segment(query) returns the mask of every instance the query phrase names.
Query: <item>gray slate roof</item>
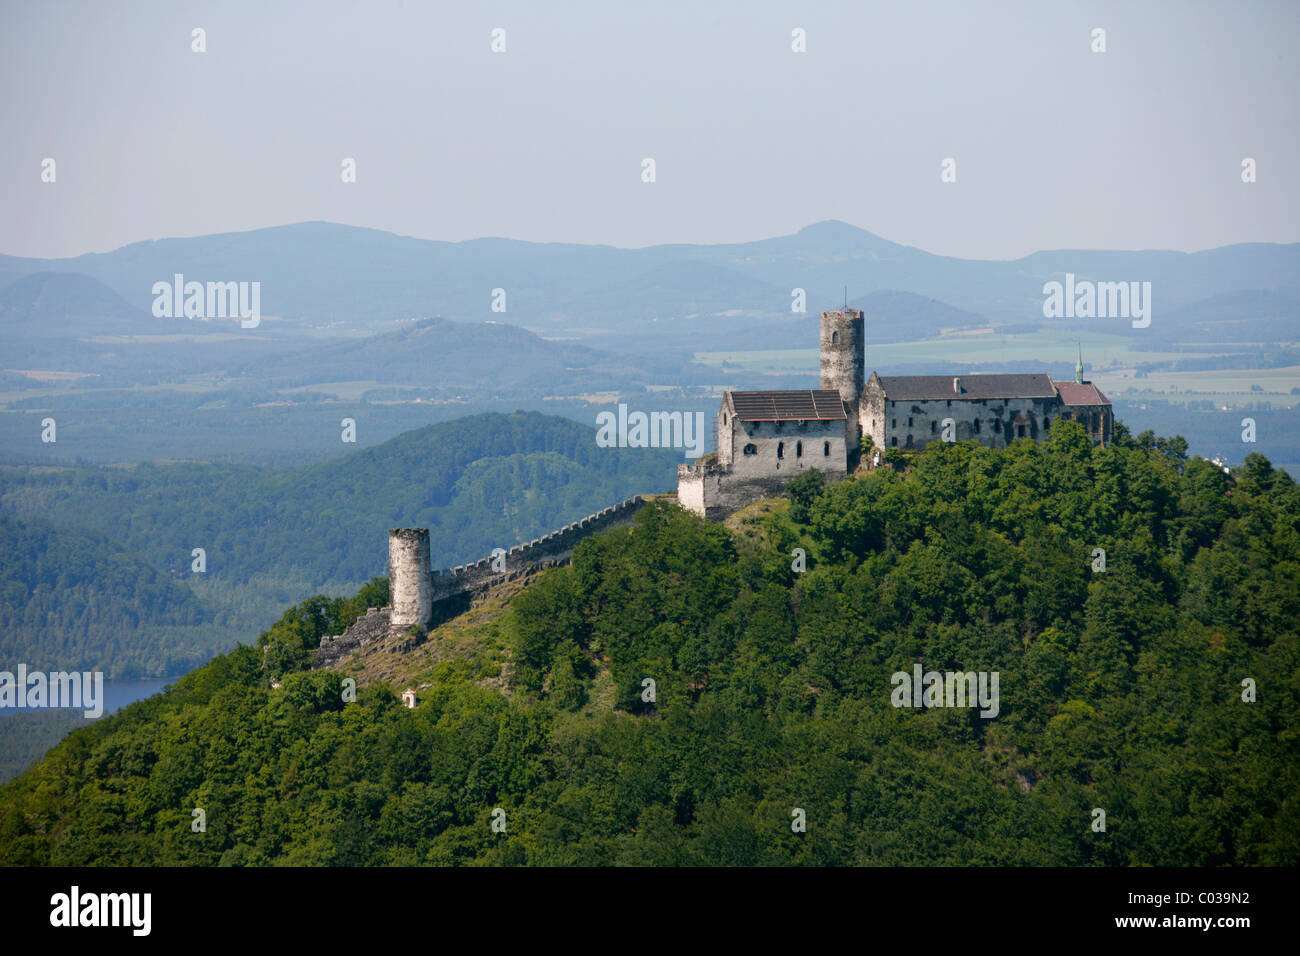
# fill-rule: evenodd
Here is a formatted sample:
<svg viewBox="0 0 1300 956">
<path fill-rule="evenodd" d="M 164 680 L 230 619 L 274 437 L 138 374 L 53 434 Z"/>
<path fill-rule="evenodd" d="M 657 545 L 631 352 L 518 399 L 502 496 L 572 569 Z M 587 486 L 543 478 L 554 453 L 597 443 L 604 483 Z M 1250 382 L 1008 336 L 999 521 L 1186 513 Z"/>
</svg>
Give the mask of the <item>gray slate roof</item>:
<svg viewBox="0 0 1300 956">
<path fill-rule="evenodd" d="M 1048 375 L 1044 374 L 976 374 L 952 376 L 878 376 L 886 397 L 893 401 L 956 399 L 1048 398 L 1056 396 L 1056 391 Z M 954 379 L 960 380 L 961 392 L 954 389 Z"/>
<path fill-rule="evenodd" d="M 836 390 L 799 390 L 795 391 L 730 391 L 731 397 L 736 416 L 744 421 L 829 420 L 843 420 L 847 419 L 843 400 Z"/>
</svg>

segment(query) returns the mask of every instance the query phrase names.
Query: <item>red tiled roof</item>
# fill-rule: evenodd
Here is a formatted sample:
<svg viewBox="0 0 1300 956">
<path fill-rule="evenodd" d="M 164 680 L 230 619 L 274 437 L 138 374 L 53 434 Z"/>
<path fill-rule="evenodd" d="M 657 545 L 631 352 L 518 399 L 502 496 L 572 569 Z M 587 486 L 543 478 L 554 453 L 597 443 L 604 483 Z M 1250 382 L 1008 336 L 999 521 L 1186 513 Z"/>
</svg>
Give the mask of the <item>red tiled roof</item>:
<svg viewBox="0 0 1300 956">
<path fill-rule="evenodd" d="M 1104 405 L 1111 404 L 1108 398 L 1091 383 L 1063 382 L 1053 382 L 1063 403 L 1069 406 Z"/>
</svg>

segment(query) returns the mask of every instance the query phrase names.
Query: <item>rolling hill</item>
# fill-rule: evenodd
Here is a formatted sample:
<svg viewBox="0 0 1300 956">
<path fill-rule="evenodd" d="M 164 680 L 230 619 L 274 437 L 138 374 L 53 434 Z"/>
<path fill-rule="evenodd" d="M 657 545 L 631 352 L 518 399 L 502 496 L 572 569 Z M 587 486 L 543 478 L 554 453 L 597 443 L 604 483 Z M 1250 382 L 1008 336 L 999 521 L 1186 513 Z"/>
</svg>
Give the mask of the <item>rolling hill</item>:
<svg viewBox="0 0 1300 956">
<path fill-rule="evenodd" d="M 1296 866 L 1300 859 L 1297 669 L 1300 665 L 1300 487 L 1257 455 L 1233 478 L 1165 441 L 1094 447 L 1075 423 L 1063 423 L 1050 442 L 995 451 L 970 444 L 930 446 L 899 472 L 887 468 L 821 489 L 808 481 L 717 526 L 662 501 L 643 508 L 635 524 L 584 540 L 569 565 L 500 589 L 417 645 L 391 643 L 335 670 L 310 670 L 311 649 L 378 597 L 372 588 L 349 600 L 315 598 L 292 607 L 258 639 L 188 674 L 167 692 L 67 736 L 39 765 L 0 789 L 0 864 L 13 866 L 424 865 Z M 948 688 L 909 705 L 898 694 L 922 670 Z M 952 686 L 967 674 L 995 692 L 974 702 Z M 265 658 L 299 662 L 274 685 Z M 200 838 L 190 831 L 190 807 L 204 807 L 208 826 Z M 807 549 L 807 571 L 791 570 L 793 545 Z M 1107 570 L 1090 569 L 1092 548 L 1106 548 Z M 403 707 L 395 691 L 417 688 L 417 707 Z M 341 693 L 348 676 L 361 679 L 355 703 Z"/>
<path fill-rule="evenodd" d="M 89 553 L 75 565 L 85 573 L 66 581 L 79 597 L 55 603 L 76 629 L 66 629 L 47 607 L 33 605 L 38 586 L 30 532 L 23 547 L 0 549 L 0 579 L 8 582 L 7 600 L 27 625 L 7 634 L 0 647 L 11 660 L 33 659 L 57 646 L 72 665 L 102 666 L 113 676 L 169 676 L 252 634 L 275 608 L 325 588 L 349 589 L 387 570 L 387 528 L 414 525 L 430 527 L 434 563 L 449 567 L 538 536 L 634 494 L 671 489 L 680 450 L 599 448 L 592 427 L 533 412 L 477 415 L 420 428 L 322 464 L 283 469 L 203 463 L 145 464 L 134 467 L 0 467 L 0 512 L 13 520 L 51 526 L 49 548 L 64 535 L 103 542 L 83 545 Z M 142 616 L 134 601 L 162 602 L 166 597 L 185 621 Z M 91 559 L 108 548 L 116 566 L 150 570 L 106 575 Z M 168 639 L 158 625 L 183 623 L 195 627 L 185 642 Z M 192 550 L 205 550 L 206 571 L 192 571 Z M 139 592 L 133 596 L 124 582 L 134 580 Z"/>
</svg>

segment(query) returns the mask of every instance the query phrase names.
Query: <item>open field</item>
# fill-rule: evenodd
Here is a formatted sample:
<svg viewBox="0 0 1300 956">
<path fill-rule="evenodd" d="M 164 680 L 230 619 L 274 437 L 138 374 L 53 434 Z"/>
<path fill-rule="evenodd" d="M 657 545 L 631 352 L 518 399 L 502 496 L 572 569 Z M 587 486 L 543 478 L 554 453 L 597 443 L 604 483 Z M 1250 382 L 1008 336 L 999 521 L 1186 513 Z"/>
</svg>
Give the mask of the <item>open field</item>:
<svg viewBox="0 0 1300 956">
<path fill-rule="evenodd" d="M 976 334 L 964 333 L 915 342 L 871 344 L 869 324 L 867 334 L 867 368 L 928 362 L 969 362 L 973 364 L 1040 360 L 1073 364 L 1081 345 L 1087 366 L 1097 369 L 1187 358 L 1187 353 L 1138 351 L 1141 342 L 1122 335 L 1091 332 L 1043 331 L 1005 335 L 985 329 Z M 820 353 L 815 349 L 711 352 L 696 352 L 693 360 L 703 364 L 722 365 L 725 361 L 746 371 L 781 373 L 817 372 Z M 1221 353 L 1196 353 L 1200 355 L 1229 354 L 1227 349 Z"/>
<path fill-rule="evenodd" d="M 1165 371 L 1152 372 L 1141 378 L 1135 378 L 1132 370 L 1100 370 L 1093 374 L 1093 380 L 1111 397 L 1121 396 L 1135 401 L 1147 398 L 1158 398 L 1173 402 L 1212 401 L 1217 407 L 1238 405 L 1243 403 L 1266 402 L 1276 407 L 1291 407 L 1300 402 L 1300 395 L 1290 395 L 1291 389 L 1300 387 L 1300 366 L 1265 369 L 1231 369 L 1183 372 Z M 1263 391 L 1253 391 L 1251 385 L 1259 385 Z"/>
</svg>

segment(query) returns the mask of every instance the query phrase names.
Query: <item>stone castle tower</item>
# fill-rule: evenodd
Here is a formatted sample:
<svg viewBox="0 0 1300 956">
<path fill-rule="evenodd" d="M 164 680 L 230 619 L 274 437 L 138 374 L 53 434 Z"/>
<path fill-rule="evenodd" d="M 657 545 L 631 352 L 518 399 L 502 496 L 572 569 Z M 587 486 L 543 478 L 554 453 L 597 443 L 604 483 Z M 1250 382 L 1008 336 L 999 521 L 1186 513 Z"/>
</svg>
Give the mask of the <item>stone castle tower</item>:
<svg viewBox="0 0 1300 956">
<path fill-rule="evenodd" d="M 865 320 L 863 311 L 846 308 L 838 311 L 824 311 L 820 313 L 820 389 L 837 391 L 845 404 L 847 417 L 846 430 L 846 450 L 850 456 L 858 448 L 859 430 L 859 405 L 864 386 L 865 350 Z"/>
<path fill-rule="evenodd" d="M 391 616 L 390 620 L 392 629 L 404 629 L 414 624 L 423 627 L 432 615 L 433 598 L 430 571 L 430 553 L 429 530 L 422 528 L 390 529 L 389 536 L 389 572 Z"/>
</svg>

